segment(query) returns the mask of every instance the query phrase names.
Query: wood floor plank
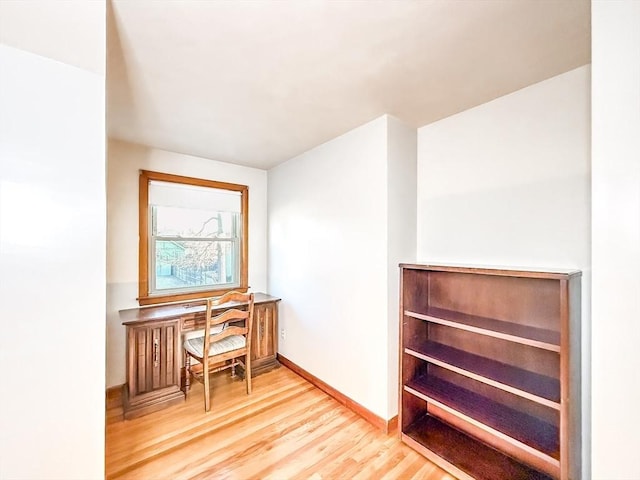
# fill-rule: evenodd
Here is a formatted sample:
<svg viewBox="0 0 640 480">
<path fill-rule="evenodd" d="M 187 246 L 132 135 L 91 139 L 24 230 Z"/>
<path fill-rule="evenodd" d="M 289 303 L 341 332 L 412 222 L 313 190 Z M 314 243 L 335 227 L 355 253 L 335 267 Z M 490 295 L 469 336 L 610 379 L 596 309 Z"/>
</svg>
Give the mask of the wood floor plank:
<svg viewBox="0 0 640 480">
<path fill-rule="evenodd" d="M 347 415 L 341 415 L 338 422 L 334 422 L 321 432 L 321 434 L 313 438 L 309 437 L 300 438 L 295 442 L 291 442 L 289 438 L 283 439 L 286 444 L 285 449 L 288 455 L 281 455 L 278 460 L 274 462 L 273 460 L 260 470 L 255 472 L 255 477 L 267 479 L 290 478 L 323 453 L 317 451 L 317 445 L 335 441 L 340 438 L 347 436 L 358 434 L 358 429 L 362 427 L 357 423 L 359 419 L 355 414 L 351 413 Z"/>
<path fill-rule="evenodd" d="M 379 453 L 380 445 L 380 441 L 376 441 L 378 438 L 378 431 L 373 431 L 371 439 L 366 441 L 359 442 L 345 454 L 335 459 L 334 463 L 326 465 L 327 467 L 319 470 L 320 475 L 324 478 L 352 478 L 370 462 L 375 461 Z M 410 451 L 407 447 L 404 451 Z M 398 440 L 393 439 L 394 443 Z"/>
<path fill-rule="evenodd" d="M 396 464 L 388 463 L 386 466 L 384 475 L 373 477 L 382 480 L 408 479 L 412 477 L 418 469 L 419 470 L 424 463 L 422 459 L 418 458 L 418 454 L 414 452 L 410 452 L 405 455 L 400 457 L 401 458 Z"/>
<path fill-rule="evenodd" d="M 427 480 L 431 479 L 436 480 L 455 480 L 454 478 L 447 475 L 443 476 L 439 468 L 434 464 L 427 462 L 422 465 L 411 477 L 406 477 L 410 480 Z M 435 473 L 436 477 L 432 477 Z"/>
<path fill-rule="evenodd" d="M 117 445 L 120 436 L 130 436 L 133 427 L 140 434 L 140 438 L 155 439 L 162 434 L 179 435 L 182 429 L 188 428 L 195 424 L 202 424 L 216 422 L 221 415 L 226 415 L 244 405 L 249 405 L 258 403 L 258 397 L 242 395 L 245 387 L 239 382 L 222 382 L 223 378 L 218 378 L 216 383 L 225 386 L 221 389 L 217 389 L 215 383 L 212 388 L 215 393 L 212 400 L 216 408 L 205 415 L 198 415 L 199 412 L 203 412 L 202 402 L 196 401 L 202 398 L 202 386 L 198 383 L 189 394 L 189 401 L 170 409 L 165 409 L 153 415 L 149 415 L 109 426 L 108 433 Z M 268 398 L 280 394 L 285 394 L 291 390 L 297 388 L 308 389 L 309 385 L 303 381 L 297 382 L 291 382 L 284 378 L 271 384 L 255 382 L 254 387 L 260 394 L 260 389 L 268 388 Z M 267 398 L 260 396 L 259 404 L 263 404 Z M 190 417 L 190 422 L 183 422 L 186 415 Z"/>
<path fill-rule="evenodd" d="M 403 461 L 410 452 L 402 448 L 402 444 L 394 442 L 386 448 L 380 450 L 376 458 L 368 462 L 360 472 L 354 476 L 354 480 L 365 480 L 373 478 L 381 478 L 385 473 L 393 468 Z M 412 456 L 409 458 L 416 458 Z"/>
<path fill-rule="evenodd" d="M 261 442 L 247 442 L 251 447 L 221 463 L 212 465 L 193 478 L 193 480 L 202 480 L 219 478 L 215 473 L 220 467 L 229 471 L 233 471 L 233 476 L 237 478 L 263 478 L 261 472 L 274 470 L 277 463 L 286 458 L 287 454 L 295 450 L 297 445 L 301 442 L 313 442 L 320 438 L 324 438 L 334 433 L 336 429 L 343 428 L 351 421 L 353 415 L 345 415 L 335 410 L 331 404 L 327 410 L 310 421 L 306 419 L 281 432 L 276 431 L 274 436 Z"/>
<path fill-rule="evenodd" d="M 426 463 L 411 477 L 407 480 L 456 480 L 456 478 L 450 475 L 445 473 L 436 465 L 431 463 Z"/>
<path fill-rule="evenodd" d="M 262 440 L 258 440 L 247 449 L 239 438 L 229 431 L 229 437 L 223 440 L 217 435 L 211 438 L 202 439 L 202 442 L 179 449 L 173 451 L 152 462 L 139 466 L 122 477 L 129 479 L 139 478 L 143 479 L 152 477 L 159 469 L 163 472 L 164 478 L 180 479 L 197 477 L 199 473 L 205 471 L 211 475 L 212 469 L 225 470 L 224 466 L 234 460 L 251 454 L 253 448 L 261 444 L 267 443 L 276 435 L 268 425 L 258 432 Z M 207 455 L 203 455 L 203 450 L 207 451 Z"/>
<path fill-rule="evenodd" d="M 242 438 L 228 449 L 232 454 L 226 456 L 224 460 L 218 461 L 214 458 L 207 459 L 207 461 L 199 466 L 200 473 L 188 478 L 215 478 L 216 471 L 221 469 L 235 472 L 243 468 L 255 470 L 270 461 L 270 457 L 278 452 L 273 449 L 283 437 L 291 436 L 295 438 L 300 436 L 307 432 L 304 419 L 296 422 L 285 422 L 268 425 L 261 429 L 250 433 L 241 432 Z M 322 402 L 308 411 L 312 415 L 328 425 L 340 419 L 330 403 Z"/>
<path fill-rule="evenodd" d="M 286 389 L 279 388 L 262 396 L 262 401 L 257 403 L 236 400 L 234 404 L 218 411 L 205 414 L 203 408 L 189 409 L 187 418 L 184 411 L 177 408 L 170 421 L 159 419 L 154 427 L 147 425 L 141 426 L 142 433 L 139 428 L 134 428 L 133 432 L 140 432 L 132 449 L 131 442 L 116 438 L 108 444 L 107 453 L 107 471 L 114 464 L 123 465 L 140 462 L 156 455 L 169 452 L 173 448 L 187 444 L 203 435 L 209 435 L 236 422 L 244 420 L 246 425 L 248 418 L 260 419 L 263 412 L 268 418 L 280 411 L 287 411 L 291 408 L 289 404 L 292 398 L 301 399 L 308 391 L 315 398 L 323 398 L 314 387 L 305 382 L 298 384 L 292 384 Z M 193 393 L 202 396 L 201 390 L 203 386 L 198 386 Z M 120 445 L 120 451 L 112 444 Z M 130 440 L 132 435 L 125 436 Z"/>
<path fill-rule="evenodd" d="M 353 448 L 353 444 L 360 441 L 373 432 L 373 428 L 363 419 L 354 415 L 350 417 L 347 426 L 336 429 L 317 441 L 305 443 L 303 447 L 299 448 L 289 460 L 279 465 L 274 465 L 275 468 L 270 470 L 264 478 L 275 480 L 282 478 L 294 479 L 299 478 L 308 478 L 325 464 L 332 462 L 335 457 Z"/>
<path fill-rule="evenodd" d="M 148 472 L 153 472 L 159 467 L 173 478 L 182 477 L 188 478 L 196 473 L 198 469 L 205 469 L 208 465 L 223 461 L 234 453 L 236 449 L 241 448 L 249 432 L 253 443 L 266 442 L 280 433 L 274 428 L 282 421 L 293 415 L 300 415 L 303 411 L 307 415 L 314 415 L 334 409 L 331 401 L 315 389 L 311 389 L 296 398 L 296 404 L 292 405 L 288 403 L 282 404 L 269 410 L 220 427 L 215 427 L 209 432 L 170 451 L 164 451 L 160 459 L 147 468 L 137 465 L 137 473 L 126 478 L 144 478 Z M 200 454 L 204 450 L 209 450 L 208 455 L 204 457 Z M 282 424 L 289 425 L 289 421 Z"/>
<path fill-rule="evenodd" d="M 390 435 L 383 434 L 363 419 L 291 371 L 283 367 L 254 378 L 252 395 L 246 395 L 243 382 L 231 381 L 225 371 L 213 378 L 212 412 L 204 413 L 202 386 L 196 383 L 184 403 L 132 420 L 122 421 L 122 407 L 113 406 L 107 410 L 105 474 L 108 480 L 251 479 L 277 480 L 310 479 L 320 480 L 353 478 L 360 480 L 379 479 L 454 480 L 441 469 L 399 441 L 397 433 Z"/>
</svg>

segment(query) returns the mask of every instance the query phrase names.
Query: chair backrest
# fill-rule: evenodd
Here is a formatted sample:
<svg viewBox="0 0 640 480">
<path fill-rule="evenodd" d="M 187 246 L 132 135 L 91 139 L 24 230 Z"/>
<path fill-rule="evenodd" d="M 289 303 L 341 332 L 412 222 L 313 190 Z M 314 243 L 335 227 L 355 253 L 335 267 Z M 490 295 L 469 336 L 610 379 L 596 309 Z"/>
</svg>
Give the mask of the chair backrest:
<svg viewBox="0 0 640 480">
<path fill-rule="evenodd" d="M 207 299 L 206 319 L 205 328 L 203 352 L 209 352 L 210 344 L 233 335 L 242 335 L 246 337 L 246 351 L 248 356 L 250 351 L 251 335 L 253 323 L 254 301 L 254 293 L 246 294 L 234 291 L 231 291 L 219 297 Z M 221 314 L 214 316 L 213 314 L 214 308 L 231 302 L 235 302 L 241 305 L 246 304 L 246 310 L 240 310 L 233 305 Z M 227 327 L 216 333 L 211 333 L 217 331 L 213 327 L 227 323 Z"/>
</svg>

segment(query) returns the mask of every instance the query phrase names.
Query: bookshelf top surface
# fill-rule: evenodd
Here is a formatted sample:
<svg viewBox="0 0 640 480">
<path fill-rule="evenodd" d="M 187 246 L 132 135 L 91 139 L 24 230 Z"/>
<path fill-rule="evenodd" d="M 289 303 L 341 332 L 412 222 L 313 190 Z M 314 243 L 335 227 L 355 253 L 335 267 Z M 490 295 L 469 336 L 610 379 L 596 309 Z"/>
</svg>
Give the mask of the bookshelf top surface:
<svg viewBox="0 0 640 480">
<path fill-rule="evenodd" d="M 503 276 L 534 278 L 558 279 L 565 279 L 571 277 L 580 277 L 582 273 L 580 270 L 525 267 L 512 267 L 490 266 L 463 264 L 420 263 L 399 263 L 400 268 L 405 269 L 445 272 L 466 273 Z"/>
</svg>

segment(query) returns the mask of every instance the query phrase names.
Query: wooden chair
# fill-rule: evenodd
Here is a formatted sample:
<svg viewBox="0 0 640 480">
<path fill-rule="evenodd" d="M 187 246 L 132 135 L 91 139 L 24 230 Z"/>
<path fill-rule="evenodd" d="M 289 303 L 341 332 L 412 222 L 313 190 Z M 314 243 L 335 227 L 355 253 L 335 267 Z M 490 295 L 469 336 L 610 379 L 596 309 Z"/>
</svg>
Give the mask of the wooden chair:
<svg viewBox="0 0 640 480">
<path fill-rule="evenodd" d="M 244 369 L 247 394 L 251 394 L 251 335 L 253 322 L 254 302 L 254 295 L 235 292 L 229 292 L 217 298 L 207 299 L 205 330 L 187 333 L 183 344 L 185 355 L 186 391 L 189 387 L 191 378 L 204 382 L 205 409 L 207 413 L 210 409 L 210 392 L 209 375 L 214 372 L 229 368 L 234 378 L 236 366 L 241 365 Z M 213 308 L 223 305 L 229 302 L 240 302 L 247 303 L 247 310 L 243 311 L 232 307 L 217 316 L 212 315 Z M 197 360 L 200 364 L 192 367 L 190 362 L 191 357 Z"/>
</svg>

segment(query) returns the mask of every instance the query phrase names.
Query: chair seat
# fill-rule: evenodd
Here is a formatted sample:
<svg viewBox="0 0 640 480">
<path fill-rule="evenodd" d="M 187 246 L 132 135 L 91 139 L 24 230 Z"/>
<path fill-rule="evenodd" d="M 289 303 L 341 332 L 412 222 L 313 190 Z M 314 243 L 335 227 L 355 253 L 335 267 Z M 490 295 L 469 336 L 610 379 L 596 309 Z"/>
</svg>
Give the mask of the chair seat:
<svg viewBox="0 0 640 480">
<path fill-rule="evenodd" d="M 210 344 L 209 356 L 222 354 L 231 351 L 244 348 L 246 344 L 245 336 L 241 335 L 232 335 L 221 340 Z M 203 358 L 204 336 L 187 339 L 184 343 L 184 349 L 196 357 Z"/>
</svg>

